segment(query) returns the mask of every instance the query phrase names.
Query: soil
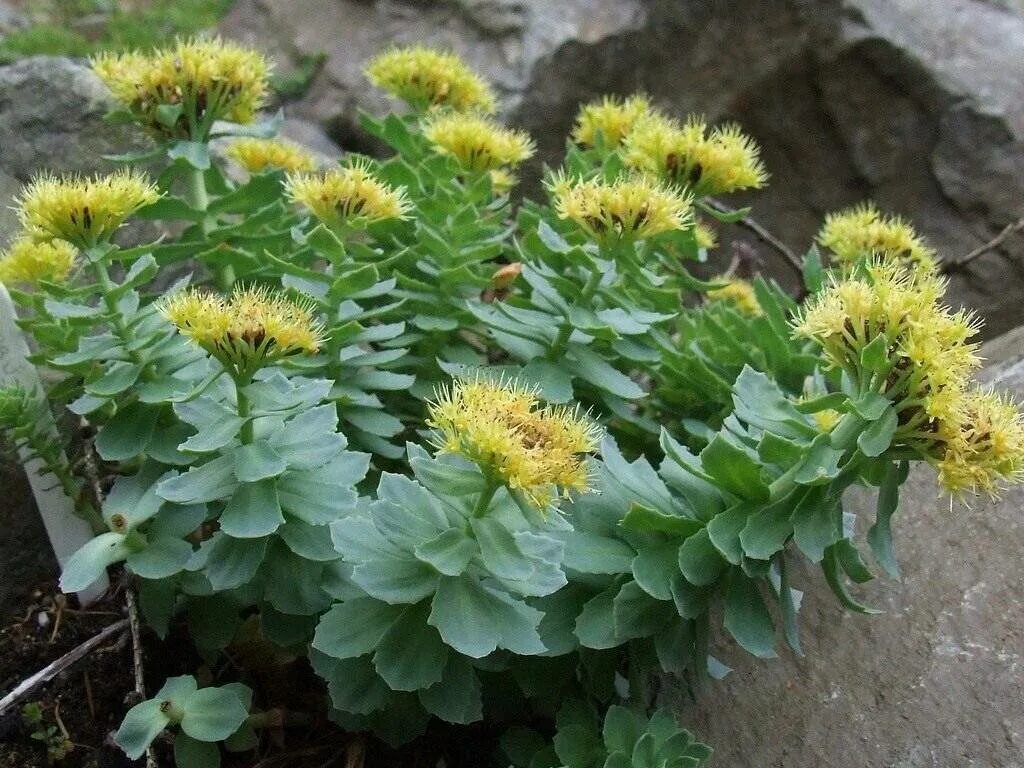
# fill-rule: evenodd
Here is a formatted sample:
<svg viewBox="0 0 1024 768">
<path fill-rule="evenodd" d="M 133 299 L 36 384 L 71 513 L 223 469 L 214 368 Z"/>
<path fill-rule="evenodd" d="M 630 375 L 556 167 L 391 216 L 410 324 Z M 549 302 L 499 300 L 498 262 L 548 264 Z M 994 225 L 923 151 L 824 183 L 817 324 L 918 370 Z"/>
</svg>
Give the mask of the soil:
<svg viewBox="0 0 1024 768">
<path fill-rule="evenodd" d="M 127 708 L 124 697 L 133 687 L 130 644 L 126 634 L 114 637 L 47 686 L 29 694 L 22 704 L 37 703 L 42 709 L 44 725 L 56 727 L 74 745 L 67 757 L 55 765 L 112 768 L 131 765 L 115 747 L 105 745 L 109 733 L 115 730 Z M 92 637 L 105 627 L 123 617 L 118 605 L 110 599 L 80 611 L 65 602 L 51 582 L 33 590 L 20 615 L 5 622 L 0 631 L 0 692 L 6 693 L 23 679 Z M 31 738 L 32 728 L 24 723 L 20 706 L 0 718 L 0 768 L 35 768 L 49 765 L 44 743 Z"/>
</svg>

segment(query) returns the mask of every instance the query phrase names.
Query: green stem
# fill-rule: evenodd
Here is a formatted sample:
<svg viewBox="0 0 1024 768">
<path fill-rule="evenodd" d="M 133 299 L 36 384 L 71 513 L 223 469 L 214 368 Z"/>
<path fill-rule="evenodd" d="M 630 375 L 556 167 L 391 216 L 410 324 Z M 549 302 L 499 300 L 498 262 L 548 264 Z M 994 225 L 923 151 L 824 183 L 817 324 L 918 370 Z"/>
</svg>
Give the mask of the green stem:
<svg viewBox="0 0 1024 768">
<path fill-rule="evenodd" d="M 187 196 L 189 205 L 195 210 L 204 213 L 199 225 L 204 236 L 209 234 L 211 221 L 209 216 L 205 215 L 209 206 L 209 197 L 205 180 L 205 172 L 199 169 L 191 168 L 187 177 Z M 216 267 L 216 280 L 219 287 L 225 291 L 229 291 L 235 282 L 235 274 L 232 265 L 228 264 Z"/>
<path fill-rule="evenodd" d="M 501 483 L 493 478 L 487 476 L 487 482 L 476 503 L 472 512 L 473 518 L 480 518 L 484 517 L 497 490 L 501 487 Z"/>
<path fill-rule="evenodd" d="M 254 433 L 253 420 L 249 418 L 251 411 L 251 404 L 243 388 L 249 383 L 236 378 L 234 382 L 236 390 L 237 415 L 244 420 L 241 429 L 240 436 L 240 440 L 243 445 L 247 445 L 252 443 L 254 439 Z"/>
<path fill-rule="evenodd" d="M 550 361 L 557 361 L 562 355 L 573 330 L 572 321 L 567 317 L 564 325 L 560 328 L 547 356 Z M 572 308 L 576 308 L 588 303 L 595 293 L 601 281 L 602 274 L 598 269 L 593 269 L 582 289 L 580 295 L 572 304 Z"/>
<path fill-rule="evenodd" d="M 833 447 L 842 450 L 848 449 L 854 445 L 859 435 L 866 426 L 864 420 L 854 413 L 848 413 L 843 416 L 839 422 L 833 429 L 831 435 L 831 442 Z"/>
</svg>

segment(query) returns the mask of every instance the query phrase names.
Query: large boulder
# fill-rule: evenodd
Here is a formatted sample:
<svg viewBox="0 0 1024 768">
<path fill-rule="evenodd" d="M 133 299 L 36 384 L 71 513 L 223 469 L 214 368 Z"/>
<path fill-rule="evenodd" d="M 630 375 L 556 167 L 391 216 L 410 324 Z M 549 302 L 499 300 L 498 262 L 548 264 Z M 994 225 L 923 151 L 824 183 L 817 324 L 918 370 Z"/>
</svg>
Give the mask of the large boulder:
<svg viewBox="0 0 1024 768">
<path fill-rule="evenodd" d="M 865 603 L 885 612 L 868 617 L 843 611 L 817 569 L 805 568 L 794 576 L 794 585 L 805 591 L 801 611 L 803 659 L 786 650 L 778 660 L 756 660 L 722 637 L 713 651 L 735 670 L 724 681 L 711 681 L 695 700 L 673 684 L 669 697 L 685 722 L 717 748 L 712 767 L 751 766 L 766 768 L 1024 768 L 1024 699 L 1020 683 L 1024 661 L 1024 608 L 1019 565 L 1024 545 L 1024 488 L 1018 486 L 996 501 L 976 498 L 966 505 L 941 496 L 931 469 L 922 466 L 912 473 L 893 523 L 902 574 L 898 581 L 883 580 L 855 590 Z M 1024 399 L 1024 328 L 992 341 L 983 352 L 991 361 L 984 378 Z M 873 495 L 861 492 L 848 501 L 858 509 L 873 509 Z"/>
<path fill-rule="evenodd" d="M 579 103 L 606 92 L 645 90 L 674 112 L 703 112 L 713 119 L 737 119 L 761 142 L 772 177 L 771 187 L 751 198 L 757 218 L 797 251 L 807 247 L 827 211 L 872 198 L 884 208 L 912 217 L 946 259 L 963 256 L 1024 214 L 1024 19 L 1018 2 L 898 0 L 780 0 L 771 4 L 747 0 L 574 0 L 557 4 L 536 0 L 239 0 L 221 25 L 224 32 L 268 49 L 287 71 L 301 67 L 310 54 L 323 51 L 329 57 L 293 110 L 326 126 L 343 147 L 372 149 L 358 128 L 357 108 L 380 110 L 386 103 L 360 73 L 365 60 L 391 43 L 425 42 L 453 48 L 494 81 L 505 98 L 506 116 L 535 134 L 544 160 L 556 160 Z M 1020 322 L 1019 304 L 1024 296 L 1024 236 L 1017 235 L 952 276 L 954 298 L 981 310 L 992 336 Z M 768 251 L 768 268 L 792 284 L 794 276 Z"/>
</svg>

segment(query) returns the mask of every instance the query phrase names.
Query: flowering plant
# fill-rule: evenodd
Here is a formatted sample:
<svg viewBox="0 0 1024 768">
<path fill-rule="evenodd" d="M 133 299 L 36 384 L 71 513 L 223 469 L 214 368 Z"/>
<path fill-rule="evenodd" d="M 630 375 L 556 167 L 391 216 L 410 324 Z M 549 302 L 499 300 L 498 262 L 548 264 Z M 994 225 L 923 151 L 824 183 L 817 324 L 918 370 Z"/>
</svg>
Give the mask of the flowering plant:
<svg viewBox="0 0 1024 768">
<path fill-rule="evenodd" d="M 56 453 L 25 426 L 44 408 L 80 415 L 99 430 L 94 444 L 110 493 L 92 500 L 67 466 L 57 475 L 97 526 L 97 536 L 71 559 L 61 579 L 66 591 L 80 590 L 117 562 L 133 575 L 149 625 L 159 634 L 183 620 L 201 652 L 214 656 L 245 637 L 300 658 L 323 680 L 325 708 L 339 725 L 399 744 L 423 732 L 431 718 L 465 724 L 511 710 L 556 718 L 553 744 L 515 722 L 501 745 L 509 761 L 520 766 L 699 766 L 710 753 L 663 712 L 648 717 L 654 677 L 667 673 L 695 682 L 725 670 L 710 648 L 714 616 L 746 651 L 765 658 L 777 654 L 775 615 L 787 643 L 799 654 L 798 592 L 790 579 L 794 557 L 818 563 L 843 606 L 868 613 L 847 584 L 871 579 L 866 550 L 890 574 L 897 569 L 890 524 L 910 461 L 931 463 L 950 493 L 994 492 L 1024 469 L 1024 426 L 1013 403 L 973 385 L 976 321 L 944 306 L 933 253 L 907 224 L 867 206 L 829 217 L 818 240 L 835 265 L 825 269 L 816 246 L 808 254 L 802 306 L 769 280 L 698 279 L 687 268 L 715 245 L 714 220 L 728 220 L 709 196 L 762 187 L 768 179 L 755 143 L 737 127 L 670 118 L 640 96 L 583 106 L 561 169 L 545 179 L 549 201 L 510 201 L 516 170 L 535 150 L 529 136 L 495 123 L 493 90 L 455 56 L 422 48 L 388 50 L 368 64 L 369 79 L 408 104 L 407 113 L 363 118 L 364 129 L 395 150 L 387 159 L 348 156 L 330 169 L 300 147 L 273 139 L 276 121 L 256 123 L 270 66 L 257 54 L 219 41 L 181 42 L 167 50 L 96 58 L 93 68 L 157 143 L 146 159 L 165 164 L 156 184 L 134 170 L 93 178 L 40 176 L 18 200 L 25 233 L 0 261 L 51 384 L 45 398 L 12 388 L 0 392 L 0 424 L 44 459 Z M 181 766 L 215 765 L 226 749 L 251 749 L 275 693 L 247 688 L 252 669 L 231 687 L 199 689 L 193 678 L 175 678 L 129 713 L 117 739 L 135 757 L 170 726 Z M 878 487 L 878 507 L 864 545 L 842 496 L 854 484 Z M 176 236 L 130 247 L 113 236 L 130 216 L 175 223 Z M 234 137 L 223 158 L 209 152 L 215 136 Z"/>
</svg>

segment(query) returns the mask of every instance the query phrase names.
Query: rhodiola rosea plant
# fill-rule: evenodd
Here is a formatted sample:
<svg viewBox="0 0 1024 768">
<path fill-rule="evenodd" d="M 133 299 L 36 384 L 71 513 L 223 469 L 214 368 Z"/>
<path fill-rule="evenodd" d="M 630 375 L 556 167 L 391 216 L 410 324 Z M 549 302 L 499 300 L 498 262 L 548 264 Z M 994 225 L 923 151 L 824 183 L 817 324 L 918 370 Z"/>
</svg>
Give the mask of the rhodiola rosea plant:
<svg viewBox="0 0 1024 768">
<path fill-rule="evenodd" d="M 258 121 L 270 67 L 259 53 L 216 40 L 193 40 L 158 51 L 98 56 L 92 66 L 124 107 L 115 117 L 143 125 L 154 147 L 109 176 L 38 176 L 16 202 L 25 231 L 0 261 L 0 276 L 18 302 L 48 388 L 38 393 L 7 385 L 0 393 L 0 427 L 47 463 L 97 531 L 62 573 L 63 588 L 79 591 L 117 562 L 130 574 L 149 625 L 161 636 L 180 621 L 207 660 L 254 641 L 269 652 L 234 656 L 238 680 L 201 688 L 193 676 L 176 677 L 128 712 L 116 740 L 134 758 L 166 731 L 180 767 L 219 765 L 223 753 L 254 750 L 280 701 L 259 676 L 267 657 L 299 659 L 323 681 L 316 710 L 350 732 L 372 731 L 393 745 L 417 738 L 433 718 L 461 725 L 488 719 L 504 734 L 491 761 L 533 767 L 679 768 L 703 765 L 711 751 L 655 707 L 655 679 L 670 674 L 694 684 L 728 670 L 712 655 L 712 621 L 756 657 L 776 656 L 780 637 L 800 653 L 795 558 L 817 562 L 843 607 L 867 613 L 849 585 L 897 568 L 890 524 L 910 462 L 927 461 L 952 495 L 994 491 L 1019 477 L 1024 461 L 1024 429 L 1014 404 L 973 384 L 976 321 L 945 306 L 934 254 L 907 223 L 866 206 L 829 216 L 806 261 L 806 298 L 800 305 L 769 280 L 697 279 L 688 268 L 715 246 L 716 197 L 767 183 L 755 143 L 736 126 L 672 118 L 638 95 L 583 106 L 560 169 L 547 171 L 542 199 L 510 200 L 518 166 L 535 152 L 529 136 L 495 122 L 492 88 L 453 55 L 419 47 L 386 50 L 366 65 L 369 79 L 407 105 L 399 114 L 361 117 L 364 129 L 394 150 L 385 159 L 349 155 L 327 168 L 299 146 L 273 138 L 279 120 Z M 94 448 L 110 493 L 92 499 L 61 453 L 35 425 L 46 410 L 82 416 L 98 430 Z M 863 542 L 842 496 L 852 484 L 877 487 L 878 504 Z M 129 218 L 166 221 L 175 235 L 139 245 L 114 238 Z"/>
</svg>

